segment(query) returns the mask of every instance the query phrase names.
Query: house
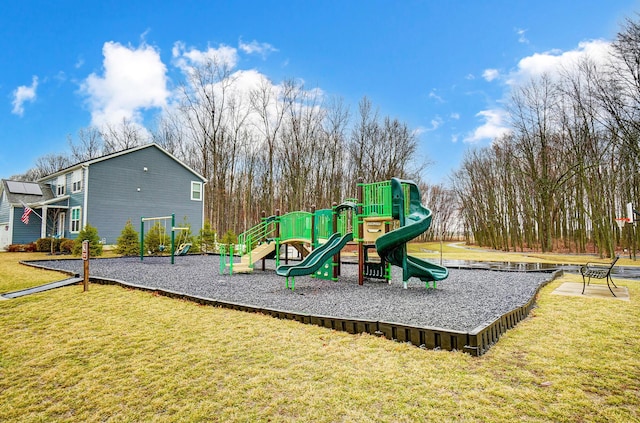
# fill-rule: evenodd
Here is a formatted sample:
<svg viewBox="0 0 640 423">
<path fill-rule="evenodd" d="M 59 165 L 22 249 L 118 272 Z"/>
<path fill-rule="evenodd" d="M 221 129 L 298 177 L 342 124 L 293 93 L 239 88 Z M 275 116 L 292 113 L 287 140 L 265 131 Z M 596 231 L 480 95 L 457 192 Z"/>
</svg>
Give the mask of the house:
<svg viewBox="0 0 640 423">
<path fill-rule="evenodd" d="M 157 144 L 151 143 L 79 163 L 33 182 L 3 180 L 0 189 L 0 251 L 11 244 L 24 244 L 33 242 L 40 238 L 55 236 L 64 238 L 75 239 L 82 228 L 87 224 L 97 228 L 99 236 L 104 244 L 114 244 L 129 219 L 137 230 L 141 217 L 151 217 L 175 215 L 177 226 L 185 220 L 190 224 L 193 233 L 198 233 L 204 222 L 204 178 Z M 167 231 L 171 231 L 170 222 L 162 223 Z M 25 213 L 29 208 L 34 211 Z"/>
</svg>

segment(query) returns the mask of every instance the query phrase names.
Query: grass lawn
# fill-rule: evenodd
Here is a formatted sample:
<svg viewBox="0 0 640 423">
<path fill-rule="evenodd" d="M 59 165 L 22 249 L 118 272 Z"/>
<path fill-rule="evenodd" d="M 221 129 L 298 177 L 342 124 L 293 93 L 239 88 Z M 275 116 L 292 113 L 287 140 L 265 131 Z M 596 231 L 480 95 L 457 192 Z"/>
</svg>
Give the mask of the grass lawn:
<svg viewBox="0 0 640 423">
<path fill-rule="evenodd" d="M 316 422 L 489 421 L 587 421 L 620 422 L 640 421 L 640 283 L 616 279 L 616 283 L 629 289 L 631 301 L 551 295 L 552 290 L 565 280 L 578 280 L 572 274 L 543 287 L 532 315 L 502 337 L 483 357 L 475 358 L 463 353 L 425 350 L 368 335 L 354 335 L 270 317 L 210 307 L 112 286 L 91 285 L 85 294 L 78 285 L 0 302 L 0 421 L 311 421 Z M 61 278 L 52 273 L 10 264 L 21 256 L 1 252 L 0 292 L 10 291 L 23 280 L 51 281 Z"/>
</svg>

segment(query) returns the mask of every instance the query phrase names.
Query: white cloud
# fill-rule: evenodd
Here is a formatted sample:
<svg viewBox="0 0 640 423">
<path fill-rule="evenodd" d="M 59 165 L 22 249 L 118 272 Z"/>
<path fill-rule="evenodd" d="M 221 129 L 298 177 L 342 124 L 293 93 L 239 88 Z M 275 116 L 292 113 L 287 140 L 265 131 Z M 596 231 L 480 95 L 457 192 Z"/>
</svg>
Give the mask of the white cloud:
<svg viewBox="0 0 640 423">
<path fill-rule="evenodd" d="M 236 67 L 238 60 L 238 54 L 235 48 L 222 44 L 217 48 L 210 47 L 206 50 L 202 51 L 194 48 L 187 49 L 184 43 L 180 42 L 176 42 L 172 50 L 174 61 L 177 66 L 184 71 L 187 72 L 194 67 L 205 64 L 208 60 L 220 66 L 225 66 L 231 69 Z"/>
<path fill-rule="evenodd" d="M 478 127 L 470 134 L 464 138 L 464 143 L 476 143 L 485 140 L 492 140 L 510 132 L 510 130 L 505 123 L 507 115 L 505 111 L 501 109 L 492 109 L 490 110 L 484 110 L 479 112 L 476 116 L 484 119 L 484 123 Z"/>
<path fill-rule="evenodd" d="M 592 40 L 579 43 L 578 48 L 568 51 L 554 50 L 542 53 L 536 53 L 520 60 L 516 68 L 505 77 L 499 78 L 506 83 L 505 95 L 514 87 L 526 83 L 543 75 L 547 75 L 553 79 L 560 76 L 562 72 L 570 70 L 587 58 L 598 63 L 604 63 L 611 59 L 610 52 L 610 43 L 602 40 Z M 474 143 L 484 140 L 492 140 L 509 132 L 506 120 L 507 113 L 501 109 L 495 108 L 481 111 L 475 116 L 482 119 L 483 123 L 465 137 L 463 142 Z M 483 72 L 483 76 L 488 82 L 501 76 L 496 69 L 488 69 Z"/>
<path fill-rule="evenodd" d="M 159 53 L 153 47 L 143 44 L 137 48 L 127 47 L 115 42 L 108 42 L 103 45 L 104 65 L 104 75 L 100 76 L 93 73 L 87 77 L 81 86 L 81 91 L 88 96 L 88 102 L 92 116 L 92 124 L 99 126 L 106 124 L 120 124 L 124 119 L 140 124 L 142 110 L 156 107 L 160 108 L 165 106 L 169 94 L 167 87 L 166 66 L 162 63 Z"/>
<path fill-rule="evenodd" d="M 430 125 L 429 127 L 421 126 L 414 130 L 414 134 L 419 135 L 437 130 L 439 128 L 443 125 L 444 121 L 443 120 L 440 116 L 437 116 L 430 121 Z"/>
<path fill-rule="evenodd" d="M 576 49 L 564 52 L 556 50 L 542 53 L 536 53 L 520 60 L 517 67 L 509 76 L 506 84 L 513 85 L 517 85 L 523 82 L 540 76 L 544 74 L 552 75 L 558 75 L 561 70 L 566 69 L 571 69 L 580 63 L 583 59 L 588 58 L 596 62 L 602 63 L 610 58 L 610 43 L 602 40 L 593 40 L 579 43 Z"/>
<path fill-rule="evenodd" d="M 254 40 L 249 43 L 244 43 L 241 39 L 239 42 L 239 48 L 244 52 L 248 54 L 257 54 L 261 55 L 263 59 L 269 54 L 278 50 L 268 43 L 259 43 L 258 41 Z"/>
<path fill-rule="evenodd" d="M 33 75 L 31 86 L 19 86 L 13 93 L 14 98 L 12 102 L 13 106 L 12 113 L 22 117 L 24 113 L 24 102 L 34 102 L 37 96 L 36 92 L 38 85 L 38 77 Z"/>
<path fill-rule="evenodd" d="M 456 112 L 454 112 L 450 114 L 450 118 L 453 120 L 459 120 L 460 118 L 460 114 Z"/>
<path fill-rule="evenodd" d="M 518 42 L 521 43 L 525 44 L 529 44 L 529 40 L 527 39 L 525 35 L 527 31 L 527 30 L 519 28 L 516 28 L 515 31 L 518 36 Z"/>
<path fill-rule="evenodd" d="M 482 76 L 486 81 L 490 82 L 499 77 L 500 75 L 499 71 L 496 69 L 487 69 L 483 72 Z"/>
<path fill-rule="evenodd" d="M 443 103 L 444 101 L 442 97 L 437 94 L 436 94 L 435 90 L 433 90 L 429 93 L 428 97 L 435 100 L 440 103 Z"/>
</svg>

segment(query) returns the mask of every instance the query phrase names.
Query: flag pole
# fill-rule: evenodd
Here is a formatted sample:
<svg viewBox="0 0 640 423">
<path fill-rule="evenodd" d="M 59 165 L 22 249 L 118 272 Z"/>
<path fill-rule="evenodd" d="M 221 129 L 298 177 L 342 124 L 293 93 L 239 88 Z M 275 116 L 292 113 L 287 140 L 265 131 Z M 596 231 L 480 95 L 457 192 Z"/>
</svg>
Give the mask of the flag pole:
<svg viewBox="0 0 640 423">
<path fill-rule="evenodd" d="M 20 202 L 25 209 L 28 208 L 32 210 L 32 214 L 33 213 L 37 216 L 42 220 L 43 219 L 41 215 L 40 215 L 31 207 L 26 204 L 21 200 L 20 201 Z"/>
</svg>

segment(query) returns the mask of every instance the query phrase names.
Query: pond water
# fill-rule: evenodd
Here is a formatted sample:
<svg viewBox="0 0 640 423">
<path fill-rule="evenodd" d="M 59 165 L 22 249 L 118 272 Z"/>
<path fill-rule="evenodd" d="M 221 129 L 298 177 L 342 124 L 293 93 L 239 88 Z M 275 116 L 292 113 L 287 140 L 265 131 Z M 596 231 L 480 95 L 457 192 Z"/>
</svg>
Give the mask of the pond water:
<svg viewBox="0 0 640 423">
<path fill-rule="evenodd" d="M 450 268 L 479 269 L 485 269 L 507 271 L 517 271 L 524 272 L 528 271 L 547 272 L 553 272 L 557 270 L 562 270 L 578 274 L 581 267 L 577 265 L 540 263 L 495 262 L 480 262 L 469 260 L 443 260 L 443 265 Z M 615 277 L 633 279 L 640 279 L 640 267 L 613 266 L 612 273 Z"/>
</svg>

